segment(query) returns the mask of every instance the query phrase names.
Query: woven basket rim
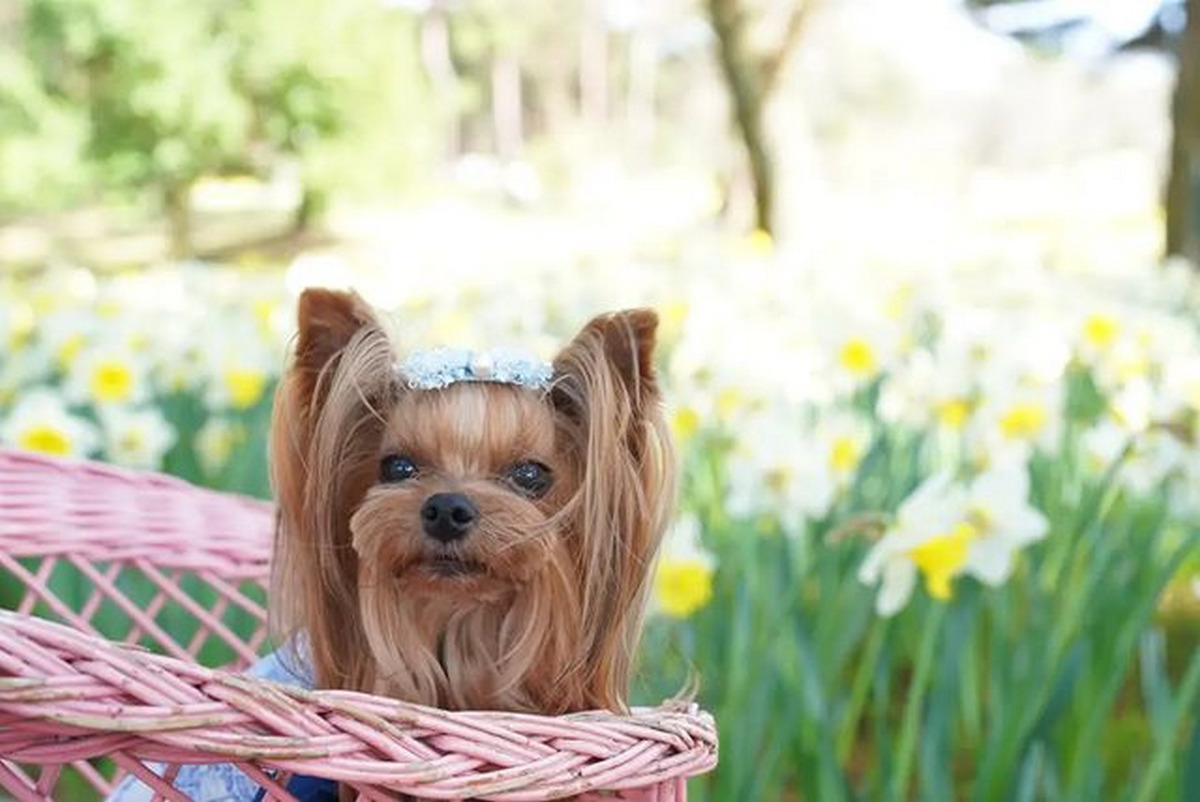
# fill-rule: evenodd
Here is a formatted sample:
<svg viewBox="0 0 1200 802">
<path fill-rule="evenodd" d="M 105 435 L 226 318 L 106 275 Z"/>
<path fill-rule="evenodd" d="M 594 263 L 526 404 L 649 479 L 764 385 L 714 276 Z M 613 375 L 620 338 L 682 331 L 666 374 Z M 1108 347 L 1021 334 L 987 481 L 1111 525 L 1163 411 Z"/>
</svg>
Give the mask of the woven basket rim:
<svg viewBox="0 0 1200 802">
<path fill-rule="evenodd" d="M 33 783 L 12 785 L 14 767 L 31 763 L 51 772 L 37 784 L 52 790 L 58 766 L 107 756 L 170 799 L 183 798 L 144 764 L 233 763 L 256 782 L 281 794 L 273 778 L 287 774 L 323 777 L 353 786 L 371 798 L 373 789 L 441 799 L 477 798 L 513 802 L 635 790 L 677 783 L 712 769 L 717 763 L 717 733 L 713 717 L 689 701 L 674 701 L 621 714 L 599 711 L 550 716 L 489 711 L 446 711 L 370 694 L 337 690 L 304 690 L 257 677 L 197 665 L 181 648 L 162 654 L 87 633 L 88 623 L 63 605 L 51 609 L 79 628 L 20 612 L 0 610 L 0 786 L 35 794 Z M 254 607 L 237 590 L 239 581 L 264 581 L 270 555 L 272 506 L 266 502 L 195 486 L 174 477 L 83 460 L 48 457 L 0 448 L 0 564 L 48 596 L 47 571 L 29 572 L 18 561 L 41 558 L 77 566 L 112 591 L 118 565 L 154 571 L 159 587 L 189 570 L 221 584 L 223 598 Z M 250 645 L 241 647 L 242 665 L 255 654 Z M 221 622 L 215 617 L 206 624 L 215 633 Z M 108 565 L 101 574 L 87 564 Z M 138 626 L 152 626 L 152 612 Z M 204 537 L 180 538 L 190 532 L 202 532 Z"/>
<path fill-rule="evenodd" d="M 116 750 L 141 760 L 187 764 L 219 762 L 256 763 L 261 767 L 349 782 L 360 782 L 434 798 L 458 794 L 499 800 L 556 797 L 597 790 L 618 790 L 707 772 L 717 760 L 717 736 L 713 718 L 692 702 L 668 702 L 654 708 L 636 708 L 623 715 L 599 710 L 555 716 L 489 711 L 447 711 L 365 693 L 331 690 L 306 690 L 183 661 L 78 632 L 72 628 L 29 615 L 0 611 L 0 667 L 8 676 L 0 677 L 0 732 L 6 732 L 1 752 L 17 762 L 36 754 L 45 762 L 47 746 L 54 745 L 63 760 L 100 757 Z M 33 671 L 13 676 L 13 662 L 23 663 Z"/>
</svg>

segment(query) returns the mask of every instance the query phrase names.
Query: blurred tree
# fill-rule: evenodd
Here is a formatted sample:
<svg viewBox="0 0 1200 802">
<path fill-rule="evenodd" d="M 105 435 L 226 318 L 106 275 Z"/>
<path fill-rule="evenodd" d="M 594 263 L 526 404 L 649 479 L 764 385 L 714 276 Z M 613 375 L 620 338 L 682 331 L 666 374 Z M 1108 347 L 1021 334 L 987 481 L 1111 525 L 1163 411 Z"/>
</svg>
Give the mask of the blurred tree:
<svg viewBox="0 0 1200 802">
<path fill-rule="evenodd" d="M 1041 46 L 1069 52 L 1072 37 L 1081 38 L 1108 53 L 1136 49 L 1175 51 L 1179 63 L 1172 103 L 1172 135 L 1169 166 L 1164 196 L 1165 212 L 1165 254 L 1184 256 L 1200 265 L 1200 0 L 1162 0 L 1130 8 L 1135 24 L 1116 30 L 1104 26 L 1095 9 L 1076 3 L 1047 0 L 969 0 L 971 6 L 979 8 L 983 24 L 995 30 Z M 997 16 L 990 7 L 1004 7 L 998 11 L 1008 12 Z"/>
<path fill-rule="evenodd" d="M 1188 0 L 1186 25 L 1179 46 L 1179 68 L 1172 109 L 1173 122 L 1169 172 L 1166 193 L 1166 255 L 1182 255 L 1200 266 L 1200 0 Z"/>
<path fill-rule="evenodd" d="M 251 115 L 250 103 L 239 94 L 233 80 L 236 41 L 219 33 L 217 8 L 209 4 L 170 0 L 150 4 L 116 0 L 29 0 L 25 24 L 30 60 L 40 71 L 48 95 L 83 108 L 90 123 L 84 150 L 93 159 L 103 184 L 120 187 L 156 187 L 169 220 L 173 253 L 185 256 L 191 249 L 188 200 L 191 184 L 203 172 L 230 167 L 245 150 L 244 139 Z"/>
<path fill-rule="evenodd" d="M 769 233 L 774 231 L 775 191 L 773 153 L 765 125 L 766 111 L 788 57 L 800 39 L 806 23 L 820 0 L 789 0 L 787 18 L 777 42 L 767 52 L 758 52 L 751 42 L 752 13 L 757 9 L 753 0 L 706 0 L 707 13 L 716 38 L 720 66 L 731 98 L 734 120 L 746 151 L 753 188 L 756 226 Z"/>
<path fill-rule="evenodd" d="M 535 0 L 472 0 L 462 3 L 449 19 L 454 63 L 459 71 L 464 149 L 490 149 L 506 160 L 520 155 L 536 122 L 549 129 L 564 122 L 573 104 L 571 85 L 574 75 L 579 74 L 580 103 L 587 106 L 591 90 L 587 75 L 607 70 L 607 65 L 584 67 L 589 30 L 594 27 L 585 3 L 549 4 Z M 570 43 L 584 40 L 577 55 Z"/>
<path fill-rule="evenodd" d="M 168 220 L 174 254 L 191 253 L 189 193 L 201 175 L 232 171 L 264 174 L 282 158 L 299 159 L 348 126 L 360 128 L 363 117 L 384 129 L 394 148 L 400 127 L 382 113 L 396 109 L 393 75 L 379 75 L 381 49 L 396 53 L 416 49 L 408 35 L 393 38 L 392 14 L 375 0 L 348 0 L 336 4 L 322 0 L 15 0 L 1 0 L 11 35 L 0 47 L 0 133 L 5 134 L 0 166 L 16 165 L 24 170 L 22 182 L 35 184 L 29 154 L 14 145 L 13 135 L 37 136 L 49 131 L 57 135 L 37 152 L 47 154 L 47 174 L 65 157 L 85 180 L 109 189 L 156 192 Z M 306 170 L 296 223 L 302 227 L 321 206 L 320 170 Z M 377 104 L 363 103 L 362 86 L 376 90 Z M 357 40 L 365 33 L 374 40 L 367 47 Z"/>
<path fill-rule="evenodd" d="M 82 110 L 64 99 L 46 92 L 30 62 L 20 56 L 15 43 L 3 41 L 5 33 L 16 29 L 0 24 L 0 218 L 26 211 L 45 209 L 82 196 L 90 181 L 89 165 L 83 158 L 87 135 L 88 120 Z"/>
</svg>

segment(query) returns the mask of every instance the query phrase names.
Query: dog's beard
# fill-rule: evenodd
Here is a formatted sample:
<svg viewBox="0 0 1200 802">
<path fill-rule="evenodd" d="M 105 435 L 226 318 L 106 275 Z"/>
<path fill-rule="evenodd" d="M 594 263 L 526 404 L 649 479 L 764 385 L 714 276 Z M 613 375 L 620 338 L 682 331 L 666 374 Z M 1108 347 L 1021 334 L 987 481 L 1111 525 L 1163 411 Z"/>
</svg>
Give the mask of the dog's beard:
<svg viewBox="0 0 1200 802">
<path fill-rule="evenodd" d="M 560 567 L 550 560 L 529 581 L 505 587 L 502 583 L 452 577 L 419 579 L 419 589 L 380 565 L 364 568 L 360 594 L 362 624 L 372 655 L 374 677 L 363 678 L 369 685 L 364 690 L 449 709 L 493 709 L 558 712 L 570 704 L 565 691 L 578 683 L 570 676 L 584 669 L 573 658 L 578 641 L 578 596 Z M 437 593 L 438 582 L 446 586 Z"/>
</svg>

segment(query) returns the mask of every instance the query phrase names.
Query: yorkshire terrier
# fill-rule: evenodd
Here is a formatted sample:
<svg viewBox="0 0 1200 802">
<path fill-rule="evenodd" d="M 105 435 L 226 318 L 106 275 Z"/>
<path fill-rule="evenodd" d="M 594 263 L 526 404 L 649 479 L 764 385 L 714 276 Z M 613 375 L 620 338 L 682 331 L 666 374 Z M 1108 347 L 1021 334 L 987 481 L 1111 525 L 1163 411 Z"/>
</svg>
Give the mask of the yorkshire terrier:
<svg viewBox="0 0 1200 802">
<path fill-rule="evenodd" d="M 673 503 L 674 461 L 652 361 L 657 318 L 651 310 L 631 310 L 594 318 L 549 365 L 489 354 L 425 353 L 403 362 L 374 312 L 354 293 L 312 289 L 301 295 L 295 358 L 278 391 L 270 449 L 278 516 L 271 603 L 281 635 L 305 642 L 316 687 L 364 691 L 447 709 L 485 709 L 553 714 L 594 709 L 625 711 L 651 570 Z"/>
</svg>

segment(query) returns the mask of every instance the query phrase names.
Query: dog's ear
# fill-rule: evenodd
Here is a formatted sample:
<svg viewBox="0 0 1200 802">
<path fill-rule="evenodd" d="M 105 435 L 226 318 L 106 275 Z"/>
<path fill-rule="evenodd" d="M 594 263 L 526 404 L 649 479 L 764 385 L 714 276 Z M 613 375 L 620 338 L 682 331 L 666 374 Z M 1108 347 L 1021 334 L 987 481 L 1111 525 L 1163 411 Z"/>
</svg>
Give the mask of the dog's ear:
<svg viewBox="0 0 1200 802">
<path fill-rule="evenodd" d="M 579 493 L 570 507 L 579 572 L 583 579 L 582 626 L 585 637 L 583 660 L 589 669 L 584 704 L 614 709 L 625 707 L 652 565 L 674 502 L 674 462 L 653 365 L 657 316 L 652 310 L 631 310 L 593 318 L 555 360 L 550 400 L 559 418 L 559 437 L 580 478 Z"/>
<path fill-rule="evenodd" d="M 276 391 L 271 429 L 270 468 L 278 521 L 272 570 L 272 616 L 277 638 L 291 641 L 301 632 L 308 641 L 314 673 L 322 687 L 355 687 L 367 653 L 360 628 L 347 623 L 357 621 L 356 568 L 350 543 L 349 515 L 376 475 L 379 445 L 394 384 L 394 352 L 386 333 L 366 303 L 354 293 L 310 288 L 299 299 L 295 358 Z"/>
<path fill-rule="evenodd" d="M 598 400 L 597 395 L 617 393 L 628 406 L 628 411 L 635 417 L 643 414 L 658 401 L 659 393 L 653 362 L 658 316 L 651 309 L 633 309 L 597 316 L 585 325 L 570 344 L 560 352 L 554 362 L 555 380 L 552 393 L 553 404 L 563 413 L 581 419 L 586 415 L 587 397 Z"/>
<path fill-rule="evenodd" d="M 354 335 L 367 327 L 379 328 L 379 324 L 370 307 L 354 292 L 314 288 L 303 290 L 298 305 L 297 318 L 298 330 L 292 374 L 297 383 L 298 401 L 312 403 L 322 373 L 350 342 Z"/>
</svg>

